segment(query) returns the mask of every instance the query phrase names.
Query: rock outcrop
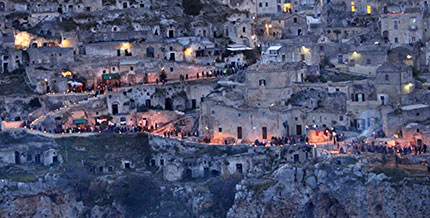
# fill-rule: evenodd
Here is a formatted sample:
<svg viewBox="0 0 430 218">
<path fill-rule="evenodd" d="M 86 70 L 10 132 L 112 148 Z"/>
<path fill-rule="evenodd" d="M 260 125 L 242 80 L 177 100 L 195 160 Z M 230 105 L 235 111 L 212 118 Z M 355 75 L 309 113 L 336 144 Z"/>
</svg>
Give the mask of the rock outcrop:
<svg viewBox="0 0 430 218">
<path fill-rule="evenodd" d="M 302 168 L 287 164 L 283 165 L 270 176 L 271 183 L 260 185 L 251 180 L 243 180 L 237 190 L 235 203 L 228 213 L 228 218 L 243 217 L 430 217 L 430 182 L 429 178 L 400 177 L 396 174 L 388 176 L 382 173 L 376 174 L 363 167 L 360 162 L 343 166 L 324 162 Z"/>
</svg>

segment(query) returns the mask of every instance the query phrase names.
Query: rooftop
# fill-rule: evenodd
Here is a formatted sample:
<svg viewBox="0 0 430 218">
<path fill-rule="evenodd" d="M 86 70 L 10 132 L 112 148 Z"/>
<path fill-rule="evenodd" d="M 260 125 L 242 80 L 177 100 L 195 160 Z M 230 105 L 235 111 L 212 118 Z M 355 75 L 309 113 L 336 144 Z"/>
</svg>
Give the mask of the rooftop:
<svg viewBox="0 0 430 218">
<path fill-rule="evenodd" d="M 429 107 L 429 105 L 421 104 L 414 104 L 416 105 L 412 105 L 402 106 L 401 109 L 405 111 L 419 109 L 425 108 Z"/>
</svg>

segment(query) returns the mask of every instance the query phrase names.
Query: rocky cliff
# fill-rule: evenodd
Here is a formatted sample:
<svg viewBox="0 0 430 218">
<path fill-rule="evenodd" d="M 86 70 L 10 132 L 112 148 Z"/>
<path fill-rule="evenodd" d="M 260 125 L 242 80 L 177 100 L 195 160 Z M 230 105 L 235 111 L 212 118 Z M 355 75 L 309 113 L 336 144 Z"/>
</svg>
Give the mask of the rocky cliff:
<svg viewBox="0 0 430 218">
<path fill-rule="evenodd" d="M 158 138 L 149 140 L 145 135 L 125 135 L 121 136 L 101 135 L 96 137 L 59 139 L 55 140 L 26 135 L 8 136 L 0 134 L 0 144 L 4 145 L 0 151 L 0 217 L 174 217 L 311 217 L 430 217 L 430 174 L 422 163 L 430 160 L 429 155 L 411 156 L 394 162 L 395 158 L 373 155 L 321 157 L 304 160 L 300 163 L 289 163 L 283 156 L 293 148 L 282 147 L 236 148 L 219 146 L 206 146 L 186 144 L 170 139 Z M 255 160 L 249 170 L 225 170 L 193 177 L 187 177 L 187 173 L 171 181 L 166 178 L 164 170 L 169 162 L 175 164 L 183 164 L 178 160 L 172 162 L 173 158 L 185 159 L 183 167 L 191 168 L 193 164 L 197 170 L 206 165 L 198 165 L 199 162 L 215 165 L 215 159 L 200 159 L 207 156 L 218 157 L 228 167 L 236 167 L 237 163 L 245 164 L 249 157 Z M 17 151 L 27 144 L 26 155 L 36 152 L 40 143 L 56 149 L 64 161 L 45 165 L 29 162 L 14 164 L 3 161 L 10 156 L 9 148 Z M 152 165 L 150 159 L 162 156 L 165 160 L 162 166 Z M 129 161 L 130 165 L 125 167 L 125 161 Z M 271 164 L 262 165 L 263 161 Z"/>
<path fill-rule="evenodd" d="M 309 164 L 303 167 L 297 167 L 290 164 L 283 165 L 264 180 L 244 179 L 236 188 L 235 203 L 229 211 L 227 217 L 233 218 L 238 217 L 430 217 L 430 178 L 419 178 L 407 176 L 403 171 L 394 169 L 388 170 L 375 170 L 375 168 L 364 167 L 362 162 L 355 162 L 355 158 L 349 163 L 343 163 L 344 159 L 336 158 L 321 163 Z"/>
</svg>

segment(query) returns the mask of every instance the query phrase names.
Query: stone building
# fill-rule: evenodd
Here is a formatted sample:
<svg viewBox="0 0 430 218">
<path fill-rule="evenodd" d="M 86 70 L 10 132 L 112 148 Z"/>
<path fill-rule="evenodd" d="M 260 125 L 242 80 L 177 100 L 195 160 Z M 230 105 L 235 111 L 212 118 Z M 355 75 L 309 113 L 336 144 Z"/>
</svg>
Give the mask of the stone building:
<svg viewBox="0 0 430 218">
<path fill-rule="evenodd" d="M 253 33 L 253 28 L 251 25 L 251 21 L 248 17 L 241 15 L 239 16 L 233 16 L 228 18 L 228 21 L 223 24 L 223 36 L 230 39 L 233 43 L 238 44 L 254 47 L 255 45 L 255 38 L 253 38 L 254 32 Z"/>
<path fill-rule="evenodd" d="M 42 47 L 38 48 L 31 48 L 27 50 L 29 58 L 29 62 L 32 64 L 37 65 L 52 65 L 69 64 L 73 62 L 74 60 L 74 53 L 72 48 L 50 47 Z"/>
<path fill-rule="evenodd" d="M 58 152 L 56 149 L 47 147 L 43 145 L 38 144 L 34 146 L 36 147 L 30 146 L 18 146 L 15 148 L 2 148 L 0 151 L 0 165 L 20 164 L 27 165 L 25 164 L 32 165 L 39 165 L 50 166 L 50 165 L 63 162 L 62 156 Z"/>
<path fill-rule="evenodd" d="M 273 63 L 254 65 L 250 67 L 246 74 L 246 82 L 245 82 L 247 89 L 246 100 L 249 106 L 262 106 L 267 107 L 273 105 L 286 105 L 286 102 L 292 93 L 291 86 L 295 83 L 299 83 L 304 82 L 309 73 L 307 65 L 303 62 L 297 62 L 295 63 L 290 63 L 282 64 L 284 63 L 271 64 Z"/>
<path fill-rule="evenodd" d="M 406 136 L 411 136 L 410 130 L 414 128 L 416 133 L 417 131 L 413 126 L 419 126 L 420 123 L 425 124 L 429 120 L 430 116 L 430 110 L 429 105 L 421 104 L 414 105 L 410 105 L 404 106 L 390 113 L 387 113 L 383 118 L 383 129 L 385 133 L 388 137 L 394 137 L 397 133 L 397 138 L 404 134 L 402 134 L 402 128 L 407 129 Z M 411 125 L 411 123 L 417 123 L 417 125 Z"/>
<path fill-rule="evenodd" d="M 401 96 L 409 94 L 414 91 L 415 84 L 413 76 L 412 68 L 404 63 L 398 62 L 393 63 L 385 63 L 380 66 L 376 71 L 376 79 L 377 97 L 380 102 L 384 105 L 397 105 L 402 103 Z"/>
<path fill-rule="evenodd" d="M 406 141 L 407 144 L 412 145 L 421 146 L 425 145 L 429 146 L 430 144 L 430 120 L 425 120 L 427 121 L 405 123 L 403 127 L 402 126 L 401 134 L 400 138 Z"/>
<path fill-rule="evenodd" d="M 304 61 L 307 65 L 314 66 L 318 66 L 321 60 L 320 53 L 320 48 L 317 44 L 313 43 L 306 43 L 286 41 L 287 42 L 281 41 L 276 41 L 263 45 L 262 60 L 261 58 L 262 63 L 266 64 L 271 63 L 290 63 Z"/>
<path fill-rule="evenodd" d="M 262 106 L 250 105 L 245 99 L 245 91 L 235 90 L 230 90 L 227 86 L 216 92 L 212 93 L 206 97 L 201 105 L 199 124 L 199 131 L 201 136 L 209 138 L 213 143 L 230 144 L 234 143 L 238 144 L 245 143 L 250 143 L 257 139 L 261 141 L 265 141 L 269 140 L 273 137 L 277 137 L 293 135 L 305 135 L 305 114 L 300 108 L 282 105 L 272 105 Z"/>
<path fill-rule="evenodd" d="M 107 103 L 110 114 L 115 115 L 119 114 L 122 115 L 130 113 L 132 111 L 139 111 L 143 109 L 158 108 L 162 108 L 166 110 L 179 110 L 183 111 L 187 109 L 199 108 L 203 97 L 207 95 L 213 88 L 216 84 L 212 82 L 200 83 L 193 83 L 183 84 L 179 82 L 163 86 L 153 85 L 145 85 L 127 88 L 121 92 L 115 93 L 109 93 L 107 96 Z"/>
<path fill-rule="evenodd" d="M 377 68 L 381 66 L 385 62 L 387 61 L 387 54 L 388 48 L 379 44 L 376 45 L 374 44 L 358 46 L 355 50 L 349 53 L 347 68 L 350 72 L 362 74 L 375 76 Z"/>
<path fill-rule="evenodd" d="M 350 129 L 361 131 L 377 126 L 380 122 L 382 118 L 381 116 L 381 112 L 384 111 L 381 107 L 384 103 L 377 95 L 377 88 L 373 82 L 369 80 L 363 80 L 357 81 L 349 82 L 347 92 L 347 111 Z"/>
<path fill-rule="evenodd" d="M 422 41 L 424 36 L 423 19 L 423 14 L 420 8 L 407 8 L 403 10 L 394 7 L 390 8 L 389 6 L 387 13 L 381 15 L 381 36 L 385 39 L 389 40 L 395 48 L 403 44 L 416 43 Z"/>
</svg>

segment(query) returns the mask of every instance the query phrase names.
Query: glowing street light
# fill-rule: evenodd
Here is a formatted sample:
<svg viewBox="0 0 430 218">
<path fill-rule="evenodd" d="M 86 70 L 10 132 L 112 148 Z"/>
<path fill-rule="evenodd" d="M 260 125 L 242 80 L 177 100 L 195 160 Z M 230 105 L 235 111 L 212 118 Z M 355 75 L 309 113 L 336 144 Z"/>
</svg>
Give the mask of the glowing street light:
<svg viewBox="0 0 430 218">
<path fill-rule="evenodd" d="M 190 47 L 190 48 L 185 49 L 184 54 L 187 56 L 191 56 L 193 52 L 193 48 Z"/>
<path fill-rule="evenodd" d="M 121 46 L 121 48 L 125 49 L 123 50 L 128 50 L 131 46 L 131 44 L 127 42 L 126 43 L 122 43 Z"/>
</svg>

